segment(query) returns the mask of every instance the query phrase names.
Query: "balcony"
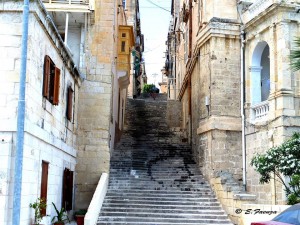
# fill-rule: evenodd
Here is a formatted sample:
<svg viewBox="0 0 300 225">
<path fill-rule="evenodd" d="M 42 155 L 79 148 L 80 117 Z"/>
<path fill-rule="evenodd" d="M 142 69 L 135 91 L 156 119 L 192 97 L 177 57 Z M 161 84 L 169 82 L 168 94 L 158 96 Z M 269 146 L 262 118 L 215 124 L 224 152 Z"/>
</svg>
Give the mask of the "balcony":
<svg viewBox="0 0 300 225">
<path fill-rule="evenodd" d="M 251 107 L 253 111 L 254 119 L 256 121 L 266 120 L 267 118 L 267 117 L 269 110 L 269 103 L 268 101 L 264 101 L 254 105 Z"/>
<path fill-rule="evenodd" d="M 45 6 L 48 11 L 52 11 L 71 12 L 87 12 L 87 13 L 94 10 L 95 2 L 95 0 L 43 0 L 43 2 Z"/>
</svg>

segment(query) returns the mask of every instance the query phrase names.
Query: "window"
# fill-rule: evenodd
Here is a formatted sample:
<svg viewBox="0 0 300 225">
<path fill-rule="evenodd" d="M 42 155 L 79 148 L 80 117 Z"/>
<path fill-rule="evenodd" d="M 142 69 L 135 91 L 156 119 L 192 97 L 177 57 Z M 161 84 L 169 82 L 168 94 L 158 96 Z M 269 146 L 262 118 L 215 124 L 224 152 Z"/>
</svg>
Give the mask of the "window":
<svg viewBox="0 0 300 225">
<path fill-rule="evenodd" d="M 67 211 L 72 210 L 72 206 L 73 190 L 73 171 L 72 171 L 67 168 L 65 168 L 63 178 L 63 192 L 62 201 L 62 205 Z"/>
<path fill-rule="evenodd" d="M 67 90 L 67 105 L 66 116 L 69 121 L 73 120 L 72 119 L 73 107 L 73 90 L 71 86 L 69 86 Z"/>
<path fill-rule="evenodd" d="M 121 52 L 125 52 L 126 43 L 127 42 L 123 41 L 121 43 Z"/>
<path fill-rule="evenodd" d="M 122 37 L 125 38 L 126 37 L 126 33 L 122 33 Z"/>
<path fill-rule="evenodd" d="M 60 69 L 57 68 L 49 56 L 45 56 L 44 65 L 44 71 L 43 90 L 43 96 L 47 99 L 54 105 L 58 105 L 59 101 L 59 97 L 60 79 Z"/>
<path fill-rule="evenodd" d="M 189 51 L 188 53 L 189 39 L 189 29 L 187 29 L 184 34 L 184 62 L 187 62 L 188 58 L 188 55 Z"/>
<path fill-rule="evenodd" d="M 46 203 L 47 201 L 47 193 L 48 177 L 48 171 L 49 163 L 44 161 L 42 161 L 42 167 L 41 184 L 41 191 L 40 198 L 45 200 Z M 42 209 L 41 212 L 42 215 L 45 216 L 46 216 L 46 209 Z"/>
<path fill-rule="evenodd" d="M 262 66 L 261 73 L 261 101 L 265 101 L 268 99 L 270 92 L 270 65 L 269 50 L 269 46 L 267 45 L 264 49 L 262 53 L 261 60 L 261 68 Z"/>
</svg>

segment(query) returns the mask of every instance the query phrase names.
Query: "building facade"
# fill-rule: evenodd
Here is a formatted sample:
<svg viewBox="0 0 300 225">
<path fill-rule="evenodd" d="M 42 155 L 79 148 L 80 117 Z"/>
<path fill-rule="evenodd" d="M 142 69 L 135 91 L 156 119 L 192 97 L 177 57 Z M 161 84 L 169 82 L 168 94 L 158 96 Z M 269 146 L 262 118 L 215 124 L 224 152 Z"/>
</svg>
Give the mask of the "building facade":
<svg viewBox="0 0 300 225">
<path fill-rule="evenodd" d="M 299 72 L 291 72 L 289 56 L 291 50 L 295 46 L 294 39 L 300 33 L 299 20 L 299 1 L 279 1 L 275 0 L 243 1 L 229 0 L 219 1 L 215 0 L 179 1 L 174 0 L 172 4 L 172 15 L 167 42 L 167 56 L 165 72 L 169 79 L 169 98 L 180 101 L 182 109 L 182 119 L 181 128 L 185 130 L 199 166 L 212 185 L 216 189 L 215 178 L 220 177 L 240 185 L 239 191 L 256 195 L 254 203 L 269 204 L 285 204 L 285 196 L 283 188 L 273 181 L 265 185 L 259 184 L 259 174 L 250 166 L 250 162 L 255 153 L 261 153 L 273 146 L 280 144 L 294 133 L 299 130 L 298 93 L 298 80 Z M 234 214 L 233 209 L 227 208 L 228 213 Z"/>
<path fill-rule="evenodd" d="M 81 84 L 81 75 L 75 64 L 64 43 L 51 20 L 47 19 L 47 12 L 42 4 L 33 1 L 30 5 L 28 46 L 25 109 L 25 118 L 21 196 L 21 212 L 20 216 L 21 224 L 31 224 L 33 210 L 29 208 L 29 204 L 34 202 L 38 197 L 43 198 L 49 203 L 44 213 L 48 215 L 54 215 L 54 209 L 50 202 L 55 202 L 58 208 L 63 206 L 69 210 L 72 209 L 74 192 L 73 180 L 75 172 L 77 149 L 76 145 L 78 124 L 78 95 Z M 16 133 L 17 129 L 17 112 L 19 88 L 19 73 L 21 57 L 22 13 L 22 2 L 5 2 L 0 10 L 1 38 L 1 118 L 0 132 L 1 138 L 1 177 L 0 181 L 1 195 L 0 224 L 12 224 L 13 197 L 15 170 Z M 45 224 L 50 224 L 50 217 L 45 217 Z"/>
</svg>

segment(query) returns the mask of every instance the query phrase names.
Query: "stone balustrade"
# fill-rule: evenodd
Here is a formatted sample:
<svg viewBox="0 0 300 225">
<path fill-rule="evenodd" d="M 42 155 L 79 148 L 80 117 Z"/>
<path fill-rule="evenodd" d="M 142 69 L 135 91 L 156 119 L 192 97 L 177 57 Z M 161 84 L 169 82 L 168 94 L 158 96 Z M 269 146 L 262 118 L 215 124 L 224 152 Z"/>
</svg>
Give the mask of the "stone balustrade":
<svg viewBox="0 0 300 225">
<path fill-rule="evenodd" d="M 269 102 L 267 101 L 263 101 L 265 102 L 261 102 L 253 106 L 252 107 L 252 108 L 254 112 L 254 119 L 255 121 L 265 119 L 269 111 Z"/>
</svg>

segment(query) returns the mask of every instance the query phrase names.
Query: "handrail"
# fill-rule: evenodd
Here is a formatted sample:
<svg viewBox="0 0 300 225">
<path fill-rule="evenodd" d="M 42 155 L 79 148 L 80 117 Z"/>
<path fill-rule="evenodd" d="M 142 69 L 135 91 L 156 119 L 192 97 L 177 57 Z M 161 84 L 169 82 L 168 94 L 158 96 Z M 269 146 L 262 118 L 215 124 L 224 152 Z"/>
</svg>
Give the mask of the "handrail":
<svg viewBox="0 0 300 225">
<path fill-rule="evenodd" d="M 92 199 L 88 208 L 88 210 L 84 218 L 84 224 L 87 225 L 96 225 L 103 202 L 107 191 L 108 185 L 108 177 L 109 177 L 107 173 L 102 173 L 94 194 Z"/>
</svg>

